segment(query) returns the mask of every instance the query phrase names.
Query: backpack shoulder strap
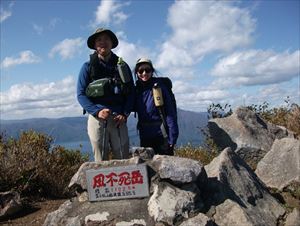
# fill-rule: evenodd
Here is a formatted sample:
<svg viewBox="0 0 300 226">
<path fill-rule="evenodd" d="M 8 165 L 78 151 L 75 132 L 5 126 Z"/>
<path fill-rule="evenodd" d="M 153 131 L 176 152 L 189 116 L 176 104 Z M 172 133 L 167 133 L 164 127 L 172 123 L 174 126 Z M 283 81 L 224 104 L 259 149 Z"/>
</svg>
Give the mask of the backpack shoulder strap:
<svg viewBox="0 0 300 226">
<path fill-rule="evenodd" d="M 172 82 L 170 78 L 168 77 L 157 77 L 161 82 L 162 80 L 162 82 L 167 88 L 171 90 L 172 88 Z"/>
<path fill-rule="evenodd" d="M 158 78 L 167 88 L 171 97 L 173 106 L 174 106 L 174 109 L 177 115 L 177 105 L 174 93 L 173 94 L 172 87 L 173 87 L 171 79 L 168 77 L 158 77 Z"/>
<path fill-rule="evenodd" d="M 93 78 L 94 72 L 92 70 L 92 69 L 98 62 L 98 56 L 96 52 L 92 53 L 94 54 L 90 54 L 89 71 L 88 69 L 89 77 L 90 81 L 92 81 L 95 79 Z"/>
</svg>

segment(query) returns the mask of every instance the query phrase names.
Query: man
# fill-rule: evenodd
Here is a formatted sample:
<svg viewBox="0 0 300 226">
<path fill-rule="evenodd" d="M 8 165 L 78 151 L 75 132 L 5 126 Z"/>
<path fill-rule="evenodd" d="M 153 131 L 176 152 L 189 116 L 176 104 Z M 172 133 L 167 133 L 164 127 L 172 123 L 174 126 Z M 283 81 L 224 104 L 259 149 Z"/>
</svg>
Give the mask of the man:
<svg viewBox="0 0 300 226">
<path fill-rule="evenodd" d="M 118 64 L 119 57 L 110 50 L 118 46 L 118 40 L 116 36 L 111 30 L 103 28 L 99 28 L 88 38 L 87 43 L 88 47 L 96 51 L 90 55 L 90 61 L 84 63 L 80 71 L 77 86 L 77 98 L 84 111 L 89 113 L 87 127 L 89 137 L 93 150 L 95 161 L 108 160 L 109 145 L 112 151 L 113 158 L 120 159 L 129 157 L 129 142 L 128 131 L 126 123 L 128 117 L 133 108 L 134 96 L 133 88 L 134 86 L 131 71 L 128 65 L 123 60 L 123 72 L 120 72 Z M 127 75 L 129 82 L 123 83 L 124 79 L 120 78 L 120 73 Z"/>
</svg>

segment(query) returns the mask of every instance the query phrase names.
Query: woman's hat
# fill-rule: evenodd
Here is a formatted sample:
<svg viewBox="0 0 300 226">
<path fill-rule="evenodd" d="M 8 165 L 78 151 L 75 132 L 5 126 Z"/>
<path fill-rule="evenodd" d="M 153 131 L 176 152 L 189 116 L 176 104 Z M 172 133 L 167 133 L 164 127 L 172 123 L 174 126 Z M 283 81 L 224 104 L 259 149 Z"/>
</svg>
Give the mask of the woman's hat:
<svg viewBox="0 0 300 226">
<path fill-rule="evenodd" d="M 145 63 L 151 64 L 150 65 L 153 69 L 153 65 L 151 60 L 147 58 L 139 58 L 136 63 L 136 67 L 138 64 Z"/>
<path fill-rule="evenodd" d="M 99 34 L 103 33 L 107 33 L 110 37 L 112 41 L 112 48 L 113 48 L 117 47 L 118 43 L 118 40 L 116 36 L 111 30 L 103 28 L 99 28 L 88 38 L 87 43 L 87 44 L 90 49 L 94 49 L 95 40 Z"/>
</svg>

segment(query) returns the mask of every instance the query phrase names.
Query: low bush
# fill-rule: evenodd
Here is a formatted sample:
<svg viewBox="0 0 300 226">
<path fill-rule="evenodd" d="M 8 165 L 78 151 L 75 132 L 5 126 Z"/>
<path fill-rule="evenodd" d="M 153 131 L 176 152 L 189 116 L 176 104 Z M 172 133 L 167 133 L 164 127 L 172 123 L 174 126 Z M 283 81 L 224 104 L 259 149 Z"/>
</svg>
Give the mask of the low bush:
<svg viewBox="0 0 300 226">
<path fill-rule="evenodd" d="M 88 160 L 88 156 L 81 155 L 80 150 L 68 150 L 63 147 L 59 146 L 51 148 L 52 138 L 46 135 L 32 131 L 24 131 L 17 140 L 12 138 L 6 139 L 2 134 L 0 137 L 0 191 L 4 191 L 13 189 L 18 191 L 24 196 L 32 196 L 66 197 L 70 195 L 67 189 L 68 184 L 71 178 L 76 172 L 82 163 Z"/>
</svg>

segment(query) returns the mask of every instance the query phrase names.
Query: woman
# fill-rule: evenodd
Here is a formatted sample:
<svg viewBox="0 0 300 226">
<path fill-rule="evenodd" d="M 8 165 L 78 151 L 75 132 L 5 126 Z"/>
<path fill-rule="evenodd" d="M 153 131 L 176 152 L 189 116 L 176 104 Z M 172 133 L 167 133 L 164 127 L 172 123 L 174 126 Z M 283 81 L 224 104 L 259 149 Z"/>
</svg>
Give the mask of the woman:
<svg viewBox="0 0 300 226">
<path fill-rule="evenodd" d="M 150 59 L 140 58 L 137 62 L 134 71 L 137 78 L 136 85 L 135 110 L 138 116 L 138 127 L 140 139 L 140 145 L 143 147 L 153 147 L 155 154 L 168 155 L 174 155 L 174 144 L 175 146 L 179 134 L 177 120 L 176 110 L 174 106 L 171 94 L 161 78 L 153 77 L 153 75 L 157 73 Z M 153 94 L 153 87 L 159 87 L 161 90 L 163 101 L 163 106 L 159 107 L 155 106 Z"/>
</svg>

